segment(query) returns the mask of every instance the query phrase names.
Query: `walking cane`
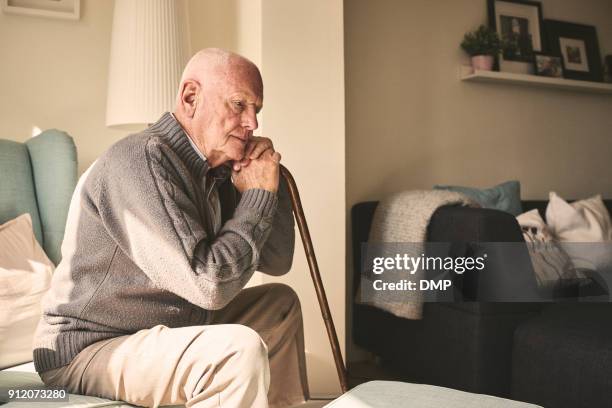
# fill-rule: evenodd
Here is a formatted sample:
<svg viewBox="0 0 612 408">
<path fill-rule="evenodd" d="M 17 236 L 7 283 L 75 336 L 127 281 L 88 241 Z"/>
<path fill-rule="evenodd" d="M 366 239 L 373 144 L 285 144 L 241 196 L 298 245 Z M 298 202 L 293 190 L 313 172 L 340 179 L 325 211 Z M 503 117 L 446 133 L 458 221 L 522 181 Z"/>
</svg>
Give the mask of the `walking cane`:
<svg viewBox="0 0 612 408">
<path fill-rule="evenodd" d="M 343 394 L 348 391 L 347 376 L 335 328 L 323 286 L 315 254 L 302 206 L 298 190 L 294 179 L 290 172 L 282 165 L 280 165 L 280 171 L 287 183 L 294 213 L 300 233 L 309 267 L 323 318 L 331 346 L 340 383 Z"/>
</svg>

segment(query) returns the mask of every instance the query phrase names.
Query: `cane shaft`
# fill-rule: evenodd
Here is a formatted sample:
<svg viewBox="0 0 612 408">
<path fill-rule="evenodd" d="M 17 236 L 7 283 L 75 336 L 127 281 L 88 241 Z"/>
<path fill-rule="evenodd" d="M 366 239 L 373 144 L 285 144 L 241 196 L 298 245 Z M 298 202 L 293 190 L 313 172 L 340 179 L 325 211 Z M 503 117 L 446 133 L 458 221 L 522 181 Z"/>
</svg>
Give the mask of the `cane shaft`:
<svg viewBox="0 0 612 408">
<path fill-rule="evenodd" d="M 337 335 L 321 278 L 315 254 L 310 235 L 304 214 L 297 186 L 291 174 L 285 167 L 281 165 L 280 170 L 287 183 L 294 213 L 303 244 L 311 275 L 331 346 L 340 383 L 341 388 L 343 393 L 348 391 L 347 375 L 343 361 Z"/>
</svg>

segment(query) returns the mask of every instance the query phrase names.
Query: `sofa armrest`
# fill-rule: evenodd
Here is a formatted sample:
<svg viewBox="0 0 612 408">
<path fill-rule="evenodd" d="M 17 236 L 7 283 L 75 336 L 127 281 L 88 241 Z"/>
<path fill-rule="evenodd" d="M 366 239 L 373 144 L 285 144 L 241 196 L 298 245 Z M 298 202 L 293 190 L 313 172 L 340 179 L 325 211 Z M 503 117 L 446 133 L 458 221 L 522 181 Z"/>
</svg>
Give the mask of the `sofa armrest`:
<svg viewBox="0 0 612 408">
<path fill-rule="evenodd" d="M 497 210 L 456 206 L 442 206 L 434 213 L 428 227 L 428 242 L 452 242 L 450 255 L 454 257 L 463 256 L 477 257 L 487 253 L 488 257 L 482 271 L 473 271 L 460 275 L 454 275 L 454 287 L 459 289 L 462 300 L 491 302 L 510 301 L 537 301 L 541 299 L 527 247 L 520 244 L 501 246 L 504 244 L 483 246 L 478 243 L 520 243 L 524 242 L 521 230 L 514 216 Z"/>
<path fill-rule="evenodd" d="M 431 218 L 428 228 L 428 241 L 433 242 L 524 242 L 520 227 L 514 216 L 505 212 L 491 209 L 475 208 L 449 205 L 438 208 Z"/>
<path fill-rule="evenodd" d="M 354 205 L 351 211 L 351 224 L 352 246 L 352 267 L 353 271 L 352 286 L 352 295 L 355 296 L 360 283 L 361 275 L 361 271 L 360 267 L 361 261 L 361 254 L 362 244 L 367 242 L 371 226 L 372 221 L 378 202 L 374 201 L 370 201 L 368 202 L 361 202 Z"/>
</svg>

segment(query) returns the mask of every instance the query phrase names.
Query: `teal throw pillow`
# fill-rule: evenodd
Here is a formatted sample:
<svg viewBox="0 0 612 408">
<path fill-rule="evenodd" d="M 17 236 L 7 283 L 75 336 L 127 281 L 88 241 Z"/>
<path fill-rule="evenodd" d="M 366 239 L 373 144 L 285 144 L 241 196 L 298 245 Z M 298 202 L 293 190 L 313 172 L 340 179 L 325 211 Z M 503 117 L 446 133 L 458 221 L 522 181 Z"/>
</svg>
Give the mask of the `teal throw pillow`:
<svg viewBox="0 0 612 408">
<path fill-rule="evenodd" d="M 520 193 L 520 181 L 508 181 L 494 187 L 486 189 L 481 189 L 469 187 L 436 185 L 433 189 L 442 190 L 447 190 L 462 193 L 477 201 L 482 207 L 504 211 L 516 216 L 522 213 Z"/>
</svg>

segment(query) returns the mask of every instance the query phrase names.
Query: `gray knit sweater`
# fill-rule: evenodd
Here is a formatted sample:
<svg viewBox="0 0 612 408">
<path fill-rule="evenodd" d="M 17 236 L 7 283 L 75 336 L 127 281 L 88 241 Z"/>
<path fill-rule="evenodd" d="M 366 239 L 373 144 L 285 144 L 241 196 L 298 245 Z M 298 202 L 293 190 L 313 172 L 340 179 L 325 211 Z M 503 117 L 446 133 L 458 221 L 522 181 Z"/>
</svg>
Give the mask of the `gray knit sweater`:
<svg viewBox="0 0 612 408">
<path fill-rule="evenodd" d="M 78 352 L 94 342 L 131 333 L 160 324 L 170 327 L 180 327 L 206 324 L 211 316 L 208 311 L 222 308 L 236 296 L 256 270 L 275 275 L 285 274 L 291 266 L 294 246 L 294 223 L 286 185 L 281 180 L 278 195 L 262 189 L 249 189 L 240 196 L 229 179 L 230 169 L 223 166 L 212 169 L 194 149 L 187 136 L 173 116 L 167 113 L 144 132 L 128 136 L 112 146 L 81 177 L 71 201 L 62 251 L 63 259 L 55 271 L 50 289 L 43 300 L 43 314 L 36 331 L 33 347 L 35 368 L 40 372 L 69 364 Z"/>
</svg>

